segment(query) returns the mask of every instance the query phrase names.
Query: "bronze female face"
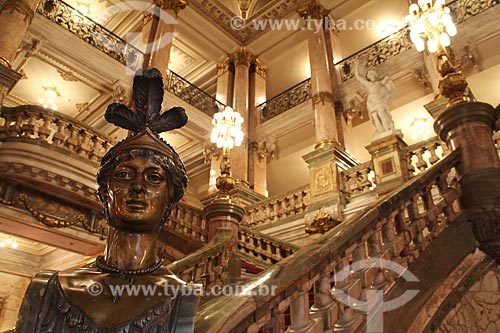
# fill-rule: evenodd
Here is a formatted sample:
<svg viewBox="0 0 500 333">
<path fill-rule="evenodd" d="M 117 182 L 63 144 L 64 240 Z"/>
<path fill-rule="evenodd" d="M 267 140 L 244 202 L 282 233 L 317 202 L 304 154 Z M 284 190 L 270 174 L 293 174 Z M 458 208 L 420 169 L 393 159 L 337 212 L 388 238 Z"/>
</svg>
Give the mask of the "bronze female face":
<svg viewBox="0 0 500 333">
<path fill-rule="evenodd" d="M 126 230 L 132 232 L 138 232 L 157 231 L 160 226 L 167 208 L 168 187 L 167 178 L 162 166 L 150 156 L 148 157 L 139 157 L 118 163 L 112 173 L 108 186 L 108 207 L 110 222 L 111 226 L 121 230 Z"/>
<path fill-rule="evenodd" d="M 167 155 L 148 149 L 125 149 L 120 151 L 110 152 L 103 159 L 97 180 L 99 184 L 99 196 L 104 206 L 106 215 L 110 226 L 132 232 L 158 231 L 173 207 L 182 197 L 187 183 L 187 179 L 184 167 L 178 155 L 174 152 Z"/>
</svg>

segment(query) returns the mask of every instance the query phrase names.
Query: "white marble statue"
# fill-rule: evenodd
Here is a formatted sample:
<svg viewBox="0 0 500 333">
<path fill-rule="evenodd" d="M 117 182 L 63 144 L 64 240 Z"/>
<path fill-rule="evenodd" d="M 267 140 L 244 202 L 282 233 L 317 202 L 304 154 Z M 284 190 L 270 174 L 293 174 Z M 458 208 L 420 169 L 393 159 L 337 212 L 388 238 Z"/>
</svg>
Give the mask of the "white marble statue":
<svg viewBox="0 0 500 333">
<path fill-rule="evenodd" d="M 380 77 L 375 70 L 368 70 L 358 62 L 354 67 L 354 73 L 357 80 L 367 92 L 367 108 L 369 117 L 372 123 L 376 127 L 375 137 L 387 132 L 394 132 L 395 130 L 394 122 L 390 113 L 389 107 L 396 94 L 396 89 L 394 83 L 388 76 L 384 75 Z"/>
</svg>

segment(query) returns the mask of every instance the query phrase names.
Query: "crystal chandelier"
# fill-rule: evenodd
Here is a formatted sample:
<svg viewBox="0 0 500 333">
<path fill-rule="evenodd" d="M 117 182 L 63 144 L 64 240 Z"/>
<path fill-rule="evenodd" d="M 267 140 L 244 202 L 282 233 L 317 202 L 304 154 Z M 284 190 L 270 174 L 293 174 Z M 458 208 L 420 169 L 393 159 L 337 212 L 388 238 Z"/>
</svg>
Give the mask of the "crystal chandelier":
<svg viewBox="0 0 500 333">
<path fill-rule="evenodd" d="M 410 25 L 410 38 L 416 47 L 417 51 L 422 52 L 425 48 L 427 40 L 427 50 L 432 53 L 438 51 L 439 47 L 444 48 L 450 46 L 450 36 L 455 36 L 457 32 L 456 27 L 452 20 L 449 8 L 445 6 L 445 0 L 418 0 L 418 3 L 412 3 L 409 8 L 409 15 L 406 16 L 405 21 Z"/>
<path fill-rule="evenodd" d="M 222 199 L 229 199 L 230 197 L 229 192 L 234 188 L 235 180 L 230 175 L 230 165 L 229 154 L 231 149 L 241 145 L 243 138 L 243 132 L 241 127 L 244 120 L 241 115 L 230 107 L 226 106 L 224 110 L 215 113 L 212 121 L 213 127 L 211 138 L 211 142 L 216 144 L 217 148 L 222 148 L 221 175 L 216 181 L 216 186 L 219 190 L 219 194 L 218 197 Z"/>
<path fill-rule="evenodd" d="M 211 136 L 211 142 L 216 144 L 217 148 L 221 148 L 225 151 L 241 145 L 243 138 L 243 133 L 241 126 L 244 120 L 242 116 L 227 105 L 224 110 L 219 112 L 215 113 L 212 122 L 214 127 Z"/>
<path fill-rule="evenodd" d="M 0 241 L 0 248 L 11 247 L 9 248 L 15 249 L 19 246 L 18 245 L 17 241 L 9 236 L 7 239 L 1 240 Z"/>
</svg>

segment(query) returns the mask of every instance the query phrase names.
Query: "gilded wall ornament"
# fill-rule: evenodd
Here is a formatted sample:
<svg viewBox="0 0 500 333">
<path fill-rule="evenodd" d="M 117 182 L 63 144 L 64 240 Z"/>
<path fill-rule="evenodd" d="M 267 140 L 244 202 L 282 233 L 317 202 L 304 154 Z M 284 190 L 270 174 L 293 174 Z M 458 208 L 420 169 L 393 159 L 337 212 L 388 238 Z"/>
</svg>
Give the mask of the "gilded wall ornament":
<svg viewBox="0 0 500 333">
<path fill-rule="evenodd" d="M 252 62 L 255 58 L 247 49 L 245 46 L 241 46 L 239 50 L 231 55 L 230 57 L 235 66 L 243 65 L 244 66 L 250 66 Z"/>
<path fill-rule="evenodd" d="M 188 0 L 154 0 L 154 4 L 160 8 L 164 10 L 173 10 L 177 15 L 181 10 L 185 9 L 188 4 Z"/>
<path fill-rule="evenodd" d="M 225 59 L 218 63 L 217 64 L 217 76 L 220 76 L 224 74 L 230 70 L 230 59 L 231 58 L 227 57 Z"/>
</svg>

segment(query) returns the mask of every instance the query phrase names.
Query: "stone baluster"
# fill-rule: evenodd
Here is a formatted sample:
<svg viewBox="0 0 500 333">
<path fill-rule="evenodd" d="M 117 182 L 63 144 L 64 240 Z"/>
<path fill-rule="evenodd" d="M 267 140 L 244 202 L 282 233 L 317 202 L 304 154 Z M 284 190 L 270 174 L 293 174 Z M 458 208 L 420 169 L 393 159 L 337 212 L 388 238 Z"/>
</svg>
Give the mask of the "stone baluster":
<svg viewBox="0 0 500 333">
<path fill-rule="evenodd" d="M 309 303 L 308 290 L 302 287 L 299 287 L 298 296 L 291 301 L 290 306 L 290 316 L 291 324 L 287 331 L 289 333 L 301 333 L 312 332 L 312 328 L 314 327 L 315 323 L 311 318 L 309 314 Z"/>
<path fill-rule="evenodd" d="M 415 175 L 413 174 L 417 171 L 416 170 L 413 164 L 412 159 L 412 158 L 415 154 L 413 152 L 409 152 L 407 156 L 407 160 L 408 170 L 410 175 Z"/>
<path fill-rule="evenodd" d="M 67 140 L 66 141 L 66 147 L 70 150 L 74 152 L 76 152 L 78 148 L 79 144 L 79 129 L 75 126 L 71 124 L 68 127 L 70 134 Z"/>
<path fill-rule="evenodd" d="M 424 148 L 422 148 L 415 151 L 415 155 L 417 156 L 417 161 L 416 166 L 420 171 L 424 171 L 427 167 L 427 163 L 425 161 L 423 157 L 423 155 L 425 152 Z"/>
<path fill-rule="evenodd" d="M 36 136 L 37 132 L 37 128 L 36 123 L 39 118 L 39 116 L 38 112 L 26 111 L 27 122 L 26 119 L 24 123 L 21 127 L 22 134 L 20 135 L 23 137 L 29 138 L 33 138 Z"/>
<path fill-rule="evenodd" d="M 334 277 L 335 281 L 335 285 L 332 290 L 334 298 L 337 292 L 339 292 L 345 295 L 346 294 L 355 299 L 360 299 L 361 293 L 361 285 L 358 279 L 353 280 L 352 274 L 347 273 L 351 271 L 349 259 L 350 255 L 349 251 L 346 251 L 345 256 L 339 260 L 335 268 L 336 273 Z M 363 323 L 363 316 L 352 307 L 342 302 L 339 302 L 339 308 L 341 315 L 335 326 L 338 331 L 349 333 L 351 332 L 355 332 L 358 327 Z M 338 279 L 341 272 L 345 275 L 343 280 Z"/>
<path fill-rule="evenodd" d="M 65 141 L 67 137 L 65 133 L 65 129 L 67 125 L 67 123 L 60 119 L 57 119 L 56 122 L 58 128 L 56 132 L 54 133 L 53 140 L 54 145 L 61 147 L 63 146 Z"/>
<path fill-rule="evenodd" d="M 14 115 L 10 113 L 4 113 L 1 115 L 4 120 L 4 122 L 1 128 L 0 129 L 0 138 L 3 138 L 8 136 L 11 130 L 11 124 L 14 119 Z"/>
<path fill-rule="evenodd" d="M 87 131 L 83 129 L 79 132 L 81 139 L 77 150 L 79 155 L 86 158 L 89 158 L 93 147 L 92 142 L 92 134 Z"/>
<path fill-rule="evenodd" d="M 47 143 L 49 138 L 52 132 L 51 126 L 52 122 L 53 124 L 54 118 L 44 113 L 41 116 L 43 120 L 43 124 L 42 125 L 38 130 L 39 138 Z"/>
<path fill-rule="evenodd" d="M 388 224 L 385 218 L 378 226 L 377 230 L 369 236 L 367 241 L 368 255 L 369 258 L 373 258 L 380 257 L 380 258 L 390 260 L 390 253 L 385 253 L 384 248 L 384 244 L 382 238 L 382 231 L 384 224 Z M 374 267 L 370 269 L 374 276 L 371 279 L 371 287 L 376 290 L 384 290 L 388 289 L 389 285 L 387 278 L 386 278 L 384 270 L 379 267 Z"/>
<path fill-rule="evenodd" d="M 18 135 L 22 135 L 22 126 L 24 122 L 25 116 L 22 112 L 20 112 L 16 114 L 16 119 L 15 124 L 10 128 L 12 129 L 11 133 L 16 136 Z"/>
<path fill-rule="evenodd" d="M 429 161 L 431 165 L 433 165 L 440 160 L 436 153 L 436 148 L 439 146 L 435 143 L 431 143 L 426 147 L 430 154 Z"/>
<path fill-rule="evenodd" d="M 315 282 L 314 289 L 314 303 L 311 308 L 311 316 L 314 318 L 319 318 L 323 323 L 323 331 L 333 331 L 335 324 L 340 317 L 340 313 L 338 304 L 332 296 L 331 291 L 331 282 L 330 271 L 323 271 L 320 276 L 319 280 Z"/>
</svg>

